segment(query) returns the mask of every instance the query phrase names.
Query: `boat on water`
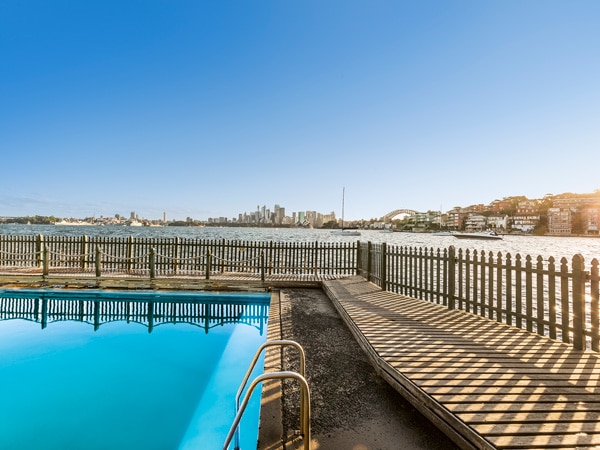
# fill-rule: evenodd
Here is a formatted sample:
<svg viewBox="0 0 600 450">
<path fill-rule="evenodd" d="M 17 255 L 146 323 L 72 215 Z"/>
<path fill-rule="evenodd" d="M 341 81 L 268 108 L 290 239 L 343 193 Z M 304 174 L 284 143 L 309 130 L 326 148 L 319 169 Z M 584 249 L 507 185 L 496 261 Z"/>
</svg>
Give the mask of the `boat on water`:
<svg viewBox="0 0 600 450">
<path fill-rule="evenodd" d="M 54 223 L 55 226 L 90 226 L 95 225 L 92 223 L 86 222 L 78 220 L 72 221 L 66 220 L 62 220 Z"/>
<path fill-rule="evenodd" d="M 336 230 L 332 231 L 333 236 L 334 235 L 341 236 L 360 236 L 361 234 L 360 230 L 354 229 L 343 229 L 341 230 Z"/>
<path fill-rule="evenodd" d="M 332 235 L 343 236 L 360 236 L 361 234 L 359 230 L 358 229 L 350 228 L 344 228 L 344 217 L 345 191 L 345 187 L 343 188 L 342 199 L 342 214 L 341 223 L 342 225 L 341 230 L 336 230 L 332 231 Z"/>
<path fill-rule="evenodd" d="M 431 233 L 433 236 L 452 236 L 456 234 L 454 231 L 440 231 Z"/>
<path fill-rule="evenodd" d="M 482 232 L 475 232 L 455 233 L 451 234 L 455 237 L 459 239 L 479 239 L 496 240 L 500 240 L 504 238 L 492 230 Z"/>
</svg>

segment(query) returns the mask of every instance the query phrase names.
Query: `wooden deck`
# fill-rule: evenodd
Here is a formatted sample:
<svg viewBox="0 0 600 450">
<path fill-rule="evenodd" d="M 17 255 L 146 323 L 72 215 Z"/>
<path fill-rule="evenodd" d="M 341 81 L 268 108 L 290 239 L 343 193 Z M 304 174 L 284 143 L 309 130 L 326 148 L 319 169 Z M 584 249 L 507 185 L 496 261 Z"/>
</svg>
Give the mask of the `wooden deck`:
<svg viewBox="0 0 600 450">
<path fill-rule="evenodd" d="M 325 280 L 335 279 L 336 275 L 324 275 L 294 274 L 290 275 L 276 274 L 266 275 L 263 282 L 260 275 L 240 272 L 226 272 L 212 273 L 207 280 L 204 275 L 188 276 L 167 276 L 151 279 L 146 276 L 137 276 L 125 273 L 108 275 L 96 277 L 88 273 L 66 272 L 53 274 L 44 276 L 39 272 L 27 273 L 17 271 L 10 273 L 0 271 L 0 288 L 23 287 L 71 287 L 113 289 L 162 289 L 185 290 L 231 290 L 301 288 L 320 288 Z"/>
<path fill-rule="evenodd" d="M 600 362 L 597 353 L 572 350 L 570 346 L 464 312 L 381 290 L 360 276 L 323 282 L 324 289 L 382 376 L 461 447 L 467 449 L 577 449 L 600 448 Z"/>
</svg>

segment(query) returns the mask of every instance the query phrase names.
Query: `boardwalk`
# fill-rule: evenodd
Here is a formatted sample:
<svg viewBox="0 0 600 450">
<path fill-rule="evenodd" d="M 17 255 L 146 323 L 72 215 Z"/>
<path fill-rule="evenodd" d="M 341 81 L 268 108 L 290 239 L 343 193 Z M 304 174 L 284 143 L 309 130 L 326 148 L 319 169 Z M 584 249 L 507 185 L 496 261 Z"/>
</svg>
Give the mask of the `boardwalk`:
<svg viewBox="0 0 600 450">
<path fill-rule="evenodd" d="M 248 273 L 231 272 L 215 273 L 209 278 L 189 276 L 174 276 L 151 279 L 146 277 L 137 277 L 126 274 L 114 274 L 110 276 L 96 277 L 67 272 L 44 276 L 39 273 L 32 273 L 26 274 L 21 271 L 16 271 L 12 274 L 0 273 L 0 288 L 27 287 L 76 287 L 114 289 L 163 289 L 186 290 L 258 290 L 288 288 L 320 288 L 324 280 L 335 279 L 336 275 L 312 275 L 304 274 L 290 275 L 278 274 L 266 275 L 263 280 L 260 275 Z"/>
<path fill-rule="evenodd" d="M 324 289 L 382 375 L 426 416 L 463 448 L 495 449 L 600 448 L 600 362 L 596 353 L 573 350 L 570 346 L 464 312 L 446 309 L 435 304 L 384 291 L 360 277 L 324 281 Z"/>
</svg>

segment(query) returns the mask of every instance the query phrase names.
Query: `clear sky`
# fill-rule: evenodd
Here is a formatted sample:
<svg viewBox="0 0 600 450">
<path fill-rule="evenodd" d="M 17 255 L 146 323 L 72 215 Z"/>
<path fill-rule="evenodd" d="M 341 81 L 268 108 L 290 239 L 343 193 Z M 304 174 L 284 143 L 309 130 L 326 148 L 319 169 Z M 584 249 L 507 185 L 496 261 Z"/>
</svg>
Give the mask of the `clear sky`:
<svg viewBox="0 0 600 450">
<path fill-rule="evenodd" d="M 443 210 L 520 194 L 535 199 L 548 193 L 587 192 L 600 188 L 600 0 L 507 0 L 372 1 L 334 0 L 185 1 L 1 0 L 0 13 L 0 216 L 45 214 L 66 217 L 129 215 L 130 210 L 153 220 L 166 212 L 169 219 L 234 217 L 259 205 L 286 207 L 286 212 L 310 210 L 341 215 L 342 187 L 346 188 L 345 219 L 377 218 L 397 208 Z"/>
</svg>

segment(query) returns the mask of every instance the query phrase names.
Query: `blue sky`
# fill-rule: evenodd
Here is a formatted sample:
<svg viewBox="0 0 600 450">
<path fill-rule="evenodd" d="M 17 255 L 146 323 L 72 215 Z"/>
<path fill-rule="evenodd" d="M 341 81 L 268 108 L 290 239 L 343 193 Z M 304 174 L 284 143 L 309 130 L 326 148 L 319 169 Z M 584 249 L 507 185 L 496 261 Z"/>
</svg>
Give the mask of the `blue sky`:
<svg viewBox="0 0 600 450">
<path fill-rule="evenodd" d="M 377 218 L 397 208 L 445 210 L 514 195 L 538 198 L 547 193 L 590 192 L 600 188 L 600 2 L 571 0 L 425 1 L 282 0 L 272 1 L 126 1 L 3 0 L 0 4 L 0 215 L 111 216 L 135 211 L 146 218 L 184 218 L 233 217 L 264 204 L 285 206 L 287 212 L 307 210 L 341 213 L 341 188 L 346 187 L 346 219 Z"/>
</svg>

